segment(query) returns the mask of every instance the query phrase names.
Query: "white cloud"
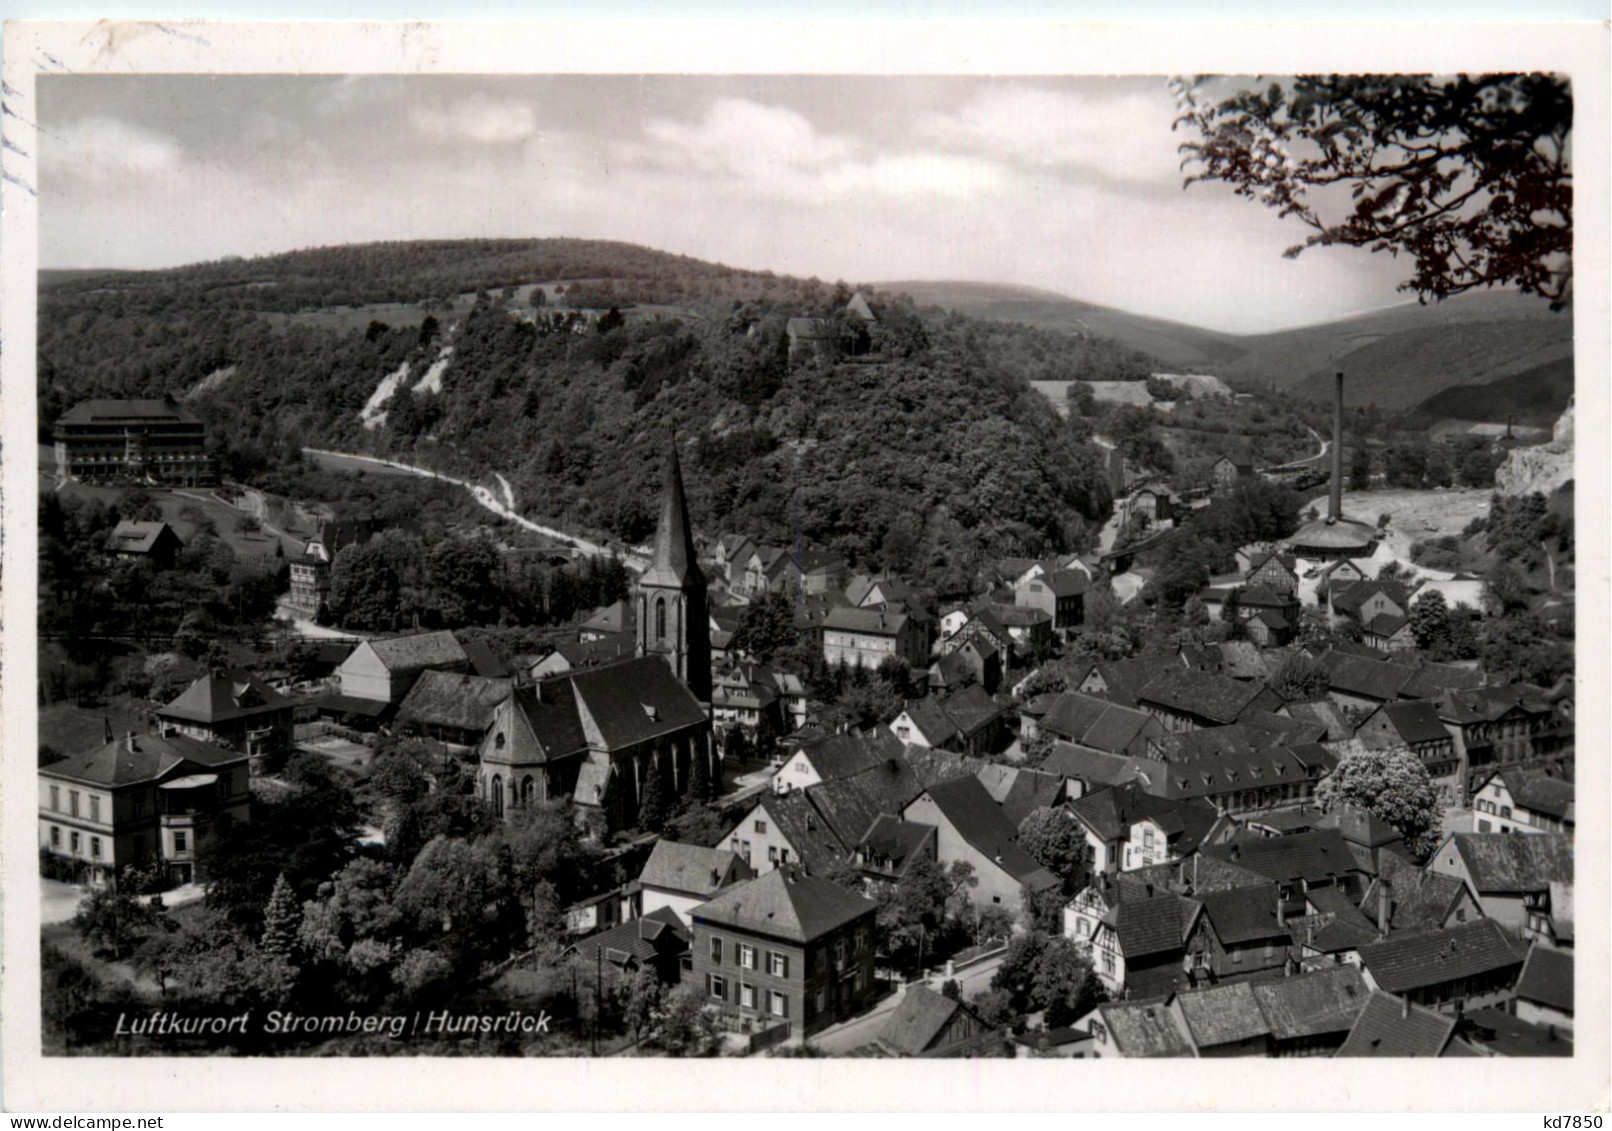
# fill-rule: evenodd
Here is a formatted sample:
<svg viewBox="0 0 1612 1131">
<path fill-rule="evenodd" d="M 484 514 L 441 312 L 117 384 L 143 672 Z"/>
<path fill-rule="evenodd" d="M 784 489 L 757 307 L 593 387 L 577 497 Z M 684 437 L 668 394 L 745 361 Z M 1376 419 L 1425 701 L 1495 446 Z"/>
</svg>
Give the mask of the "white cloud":
<svg viewBox="0 0 1612 1131">
<path fill-rule="evenodd" d="M 172 137 L 110 117 L 80 118 L 57 131 L 49 166 L 51 173 L 93 181 L 104 181 L 131 176 L 146 176 L 164 173 L 176 167 L 182 158 L 181 148 Z"/>
<path fill-rule="evenodd" d="M 529 140 L 537 133 L 537 118 L 531 104 L 521 101 L 495 99 L 477 95 L 461 99 L 445 107 L 418 107 L 410 113 L 411 124 L 419 131 L 431 137 L 453 140 L 469 140 L 485 144 L 507 144 Z"/>
<path fill-rule="evenodd" d="M 1110 97 L 1094 97 L 1083 93 L 1020 87 L 988 89 L 954 112 L 926 114 L 917 124 L 918 134 L 935 142 L 1028 166 L 1097 168 L 1120 180 L 1180 183 L 1178 137 L 1169 129 L 1173 118 L 1171 100 L 1161 81 L 1158 91 L 1138 91 Z"/>
</svg>

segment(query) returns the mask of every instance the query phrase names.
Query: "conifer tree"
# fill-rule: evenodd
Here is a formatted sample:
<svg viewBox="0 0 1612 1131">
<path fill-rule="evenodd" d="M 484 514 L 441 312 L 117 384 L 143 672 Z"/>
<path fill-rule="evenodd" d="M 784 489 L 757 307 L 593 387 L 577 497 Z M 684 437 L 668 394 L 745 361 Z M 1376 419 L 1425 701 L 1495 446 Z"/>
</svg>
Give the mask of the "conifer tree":
<svg viewBox="0 0 1612 1131">
<path fill-rule="evenodd" d="M 284 872 L 278 876 L 265 909 L 265 924 L 261 944 L 264 951 L 288 963 L 293 961 L 302 915 L 300 905 Z"/>
</svg>

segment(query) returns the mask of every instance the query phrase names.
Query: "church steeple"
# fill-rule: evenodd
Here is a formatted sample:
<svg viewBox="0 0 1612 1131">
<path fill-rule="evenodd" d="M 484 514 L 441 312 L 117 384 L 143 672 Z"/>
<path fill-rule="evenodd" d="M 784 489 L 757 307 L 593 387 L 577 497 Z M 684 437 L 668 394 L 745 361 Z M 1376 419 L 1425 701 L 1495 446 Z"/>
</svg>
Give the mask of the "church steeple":
<svg viewBox="0 0 1612 1131">
<path fill-rule="evenodd" d="M 706 581 L 697 561 L 675 441 L 669 437 L 662 491 L 662 500 L 652 560 L 635 587 L 637 652 L 641 655 L 661 654 L 698 700 L 709 708 L 711 697 L 711 657 Z"/>
</svg>

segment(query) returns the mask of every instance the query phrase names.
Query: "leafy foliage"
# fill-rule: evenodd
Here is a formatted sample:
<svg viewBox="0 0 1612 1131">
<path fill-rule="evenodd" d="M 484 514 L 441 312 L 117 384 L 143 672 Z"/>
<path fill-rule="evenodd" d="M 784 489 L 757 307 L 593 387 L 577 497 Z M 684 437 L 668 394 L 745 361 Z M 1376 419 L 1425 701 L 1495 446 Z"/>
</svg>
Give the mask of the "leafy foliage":
<svg viewBox="0 0 1612 1131">
<path fill-rule="evenodd" d="M 1340 805 L 1356 805 L 1396 828 L 1418 860 L 1424 858 L 1436 848 L 1442 820 L 1436 790 L 1421 759 L 1406 749 L 1350 752 L 1316 788 L 1316 803 L 1325 811 Z"/>
</svg>

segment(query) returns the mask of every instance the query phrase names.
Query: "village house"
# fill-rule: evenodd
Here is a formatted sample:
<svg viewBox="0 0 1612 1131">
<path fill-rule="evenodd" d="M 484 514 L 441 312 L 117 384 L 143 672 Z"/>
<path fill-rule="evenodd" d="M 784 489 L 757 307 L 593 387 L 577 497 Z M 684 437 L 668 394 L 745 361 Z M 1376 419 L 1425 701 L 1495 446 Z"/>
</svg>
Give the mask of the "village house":
<svg viewBox="0 0 1612 1131">
<path fill-rule="evenodd" d="M 1436 701 L 1440 718 L 1455 739 L 1456 746 L 1469 772 L 1544 757 L 1559 751 L 1572 741 L 1572 725 L 1558 715 L 1542 689 L 1525 683 L 1497 687 L 1478 687 L 1444 692 Z"/>
<path fill-rule="evenodd" d="M 752 734 L 758 731 L 765 717 L 775 728 L 782 729 L 785 721 L 781 699 L 767 672 L 756 665 L 743 663 L 714 668 L 712 679 L 712 721 L 719 727 L 742 726 Z"/>
<path fill-rule="evenodd" d="M 907 821 L 898 815 L 880 814 L 852 849 L 852 858 L 856 866 L 868 880 L 873 882 L 898 883 L 916 861 L 937 859 L 937 831 L 935 827 Z"/>
<path fill-rule="evenodd" d="M 56 474 L 59 482 L 74 480 L 89 483 L 146 483 L 170 487 L 210 486 L 218 481 L 217 461 L 207 452 L 205 424 L 171 395 L 158 399 L 95 399 L 77 403 L 54 422 L 53 435 Z"/>
<path fill-rule="evenodd" d="M 1460 755 L 1457 751 L 1454 737 L 1440 719 L 1436 704 L 1427 700 L 1385 702 L 1362 720 L 1354 735 L 1367 750 L 1406 749 L 1417 756 L 1449 804 L 1457 804 L 1463 795 Z"/>
<path fill-rule="evenodd" d="M 1281 976 L 1288 969 L 1290 940 L 1275 883 L 1268 882 L 1257 885 L 1195 895 L 1204 909 L 1199 929 L 1204 933 L 1208 945 L 1194 951 L 1190 977 L 1193 985 L 1238 979 L 1268 979 Z"/>
<path fill-rule="evenodd" d="M 1396 856 L 1384 860 L 1380 874 L 1370 882 L 1360 903 L 1361 910 L 1375 917 L 1379 928 L 1391 933 L 1439 930 L 1482 918 L 1483 914 L 1475 896 L 1459 877 L 1425 870 Z"/>
<path fill-rule="evenodd" d="M 634 637 L 636 629 L 633 603 L 625 598 L 593 610 L 578 627 L 578 642 L 588 643 Z"/>
<path fill-rule="evenodd" d="M 1017 605 L 993 605 L 991 608 L 997 620 L 1004 628 L 1012 645 L 1009 650 L 1021 655 L 1036 657 L 1042 656 L 1051 648 L 1053 640 L 1053 616 L 1040 608 Z"/>
<path fill-rule="evenodd" d="M 421 673 L 429 669 L 466 674 L 473 669 L 468 654 L 452 632 L 444 630 L 377 640 L 367 640 L 357 646 L 338 670 L 340 695 L 327 697 L 320 707 L 326 713 L 384 715 L 402 701 Z"/>
<path fill-rule="evenodd" d="M 1518 1019 L 1536 1025 L 1551 1025 L 1570 1032 L 1574 1029 L 1574 963 L 1572 954 L 1536 942 L 1530 948 L 1513 991 L 1512 1011 Z"/>
<path fill-rule="evenodd" d="M 1084 834 L 1091 853 L 1091 870 L 1095 873 L 1114 873 L 1163 864 L 1190 854 L 1207 841 L 1214 842 L 1217 833 L 1228 832 L 1232 826 L 1207 805 L 1175 801 L 1151 795 L 1133 783 L 1089 793 L 1068 803 L 1066 810 Z"/>
<path fill-rule="evenodd" d="M 1339 887 L 1357 906 L 1368 880 L 1338 829 L 1318 829 L 1312 831 L 1276 837 L 1242 834 L 1226 844 L 1205 846 L 1201 852 L 1257 873 L 1277 883 L 1284 917 L 1306 914 L 1308 895 L 1320 887 Z"/>
<path fill-rule="evenodd" d="M 1464 882 L 1486 916 L 1520 937 L 1542 924 L 1530 921 L 1547 907 L 1553 884 L 1573 883 L 1573 839 L 1565 835 L 1544 833 L 1526 836 L 1500 833 L 1474 834 L 1455 834 L 1446 837 L 1426 863 L 1428 871 L 1454 877 Z"/>
<path fill-rule="evenodd" d="M 716 542 L 714 548 L 714 561 L 721 577 L 730 588 L 737 588 L 745 570 L 757 546 L 748 536 L 741 534 L 724 534 Z"/>
<path fill-rule="evenodd" d="M 1335 1055 L 1341 1057 L 1433 1058 L 1452 1055 L 1452 1048 L 1461 1048 L 1460 1043 L 1453 1040 L 1458 1018 L 1411 1003 L 1410 999 L 1374 990 L 1367 999 L 1346 1039 Z"/>
<path fill-rule="evenodd" d="M 1311 801 L 1320 782 L 1337 766 L 1338 756 L 1320 744 L 1300 744 L 1211 754 L 1180 762 L 1161 763 L 1159 771 L 1150 775 L 1149 791 L 1179 801 L 1199 801 L 1210 805 L 1223 814 L 1240 817 L 1284 806 L 1303 806 Z"/>
<path fill-rule="evenodd" d="M 107 538 L 106 552 L 116 558 L 149 562 L 154 569 L 163 570 L 172 569 L 178 556 L 184 548 L 184 542 L 171 525 L 161 521 L 140 522 L 122 519 Z"/>
<path fill-rule="evenodd" d="M 1091 1033 L 1091 1058 L 1190 1058 L 1196 1056 L 1193 1044 L 1178 1013 L 1169 1007 L 1167 994 L 1147 1000 L 1112 1001 L 1101 1004 L 1076 1024 Z"/>
<path fill-rule="evenodd" d="M 314 537 L 307 542 L 301 555 L 289 561 L 290 593 L 286 603 L 309 620 L 318 621 L 324 618 L 329 603 L 334 559 L 343 548 L 367 542 L 381 527 L 373 518 L 324 521 Z"/>
<path fill-rule="evenodd" d="M 1062 932 L 1090 956 L 1095 974 L 1112 997 L 1145 998 L 1168 994 L 1185 986 L 1190 969 L 1208 970 L 1209 937 L 1199 930 L 1203 904 L 1163 888 L 1118 882 L 1101 873 L 1064 908 Z"/>
<path fill-rule="evenodd" d="M 1142 690 L 1161 670 L 1156 657 L 1138 657 L 1129 660 L 1097 662 L 1075 683 L 1073 690 L 1103 698 L 1123 706 L 1136 707 Z"/>
<path fill-rule="evenodd" d="M 528 673 L 533 680 L 540 680 L 588 667 L 632 657 L 636 652 L 636 642 L 628 635 L 615 635 L 606 637 L 596 637 L 587 641 L 571 641 L 558 643 L 552 652 L 530 665 Z"/>
<path fill-rule="evenodd" d="M 1261 583 L 1252 583 L 1242 586 L 1209 587 L 1198 595 L 1211 620 L 1234 620 L 1257 648 L 1282 647 L 1291 642 L 1297 631 L 1299 615 L 1299 602 L 1293 594 L 1275 590 Z"/>
<path fill-rule="evenodd" d="M 1480 833 L 1565 833 L 1571 835 L 1575 830 L 1575 788 L 1573 782 L 1520 768 L 1511 768 L 1479 775 L 1474 779 L 1471 805 L 1475 813 L 1475 832 Z"/>
<path fill-rule="evenodd" d="M 1242 457 L 1234 458 L 1227 455 L 1220 455 L 1211 467 L 1211 472 L 1215 493 L 1220 494 L 1229 494 L 1239 480 L 1250 478 L 1255 473 L 1252 462 Z"/>
<path fill-rule="evenodd" d="M 845 596 L 852 606 L 861 608 L 898 607 L 909 610 L 917 607 L 919 600 L 917 592 L 904 580 L 892 572 L 854 575 L 846 585 L 844 590 Z"/>
<path fill-rule="evenodd" d="M 1148 787 L 1156 780 L 1162 780 L 1165 768 L 1162 762 L 1112 754 L 1055 740 L 1051 752 L 1041 765 L 1044 771 L 1055 775 L 1065 782 L 1066 794 L 1070 801 L 1110 787 L 1136 782 Z"/>
<path fill-rule="evenodd" d="M 1004 657 L 1010 656 L 1014 649 L 1014 639 L 997 614 L 997 606 L 983 606 L 972 612 L 958 629 L 941 643 L 940 650 L 943 655 L 959 649 L 968 641 L 978 639 L 988 644 Z"/>
<path fill-rule="evenodd" d="M 934 697 L 908 704 L 889 726 L 890 732 L 904 744 L 952 749 L 973 756 L 983 756 L 1000 752 L 1011 740 L 1007 711 L 978 685 L 972 684 L 943 698 Z"/>
<path fill-rule="evenodd" d="M 1181 500 L 1169 488 L 1149 484 L 1135 491 L 1125 504 L 1127 521 L 1139 521 L 1149 527 L 1172 521 L 1177 517 L 1181 507 Z"/>
<path fill-rule="evenodd" d="M 1251 588 L 1257 586 L 1287 597 L 1296 597 L 1300 580 L 1297 570 L 1297 559 L 1273 548 L 1251 559 L 1244 573 L 1247 586 Z"/>
<path fill-rule="evenodd" d="M 983 635 L 965 642 L 958 648 L 942 655 L 928 668 L 928 683 L 931 691 L 956 691 L 971 684 L 978 684 L 989 694 L 994 695 L 1001 685 L 1003 674 L 1003 658 L 1001 652 Z"/>
<path fill-rule="evenodd" d="M 721 771 L 707 711 L 660 657 L 651 655 L 584 669 L 515 689 L 497 708 L 492 724 L 477 748 L 477 794 L 499 820 L 521 808 L 570 795 L 578 806 L 597 814 L 612 829 L 634 826 L 647 774 L 657 773 L 669 801 L 687 792 L 695 759 L 702 759 L 712 781 Z"/>
<path fill-rule="evenodd" d="M 183 735 L 129 734 L 85 752 L 73 754 L 39 769 L 39 846 L 42 851 L 80 868 L 92 883 L 105 882 L 126 866 L 160 866 L 167 879 L 176 884 L 193 883 L 207 847 L 218 838 L 229 836 L 234 825 L 251 821 L 249 755 Z"/>
<path fill-rule="evenodd" d="M 812 801 L 806 788 L 762 796 L 723 841 L 727 848 L 759 874 L 784 866 L 798 864 L 808 872 L 822 873 L 850 855 L 849 847 L 832 829 Z"/>
<path fill-rule="evenodd" d="M 641 969 L 653 969 L 663 985 L 677 985 L 690 958 L 692 936 L 687 926 L 673 909 L 663 907 L 640 917 L 629 919 L 569 945 L 562 956 L 576 955 L 589 967 L 608 964 L 618 974 L 629 978 Z"/>
<path fill-rule="evenodd" d="M 1358 948 L 1363 976 L 1371 989 L 1398 995 L 1411 1003 L 1444 1012 L 1479 1009 L 1508 1002 L 1527 952 L 1493 919 L 1482 919 L 1442 930 L 1396 936 Z"/>
<path fill-rule="evenodd" d="M 830 666 L 842 665 L 875 669 L 888 660 L 899 659 L 914 668 L 923 668 L 928 651 L 928 642 L 921 622 L 910 614 L 874 608 L 840 607 L 829 611 L 823 622 L 823 652 L 825 660 Z"/>
<path fill-rule="evenodd" d="M 887 731 L 876 729 L 864 734 L 845 732 L 802 743 L 786 760 L 771 781 L 775 793 L 803 789 L 826 781 L 855 776 L 900 756 L 903 744 Z"/>
<path fill-rule="evenodd" d="M 246 755 L 256 772 L 275 765 L 291 753 L 294 737 L 294 706 L 291 701 L 248 673 L 211 671 L 196 680 L 174 700 L 153 713 L 163 734 L 178 734 Z"/>
<path fill-rule="evenodd" d="M 1077 630 L 1084 624 L 1084 598 L 1090 586 L 1090 579 L 1083 571 L 1062 570 L 1053 573 L 1037 575 L 1021 581 L 1014 586 L 1015 605 L 1042 610 L 1052 618 L 1052 627 L 1056 632 L 1065 633 Z"/>
<path fill-rule="evenodd" d="M 1106 753 L 1136 757 L 1151 757 L 1153 743 L 1167 734 L 1164 723 L 1149 712 L 1119 705 L 1093 695 L 1076 692 L 1063 692 L 1053 698 L 1034 728 L 1035 734 L 1046 734 L 1054 739 Z"/>
<path fill-rule="evenodd" d="M 1362 625 L 1361 642 L 1370 647 L 1391 654 L 1412 651 L 1417 647 L 1409 618 L 1391 613 L 1381 613 Z"/>
<path fill-rule="evenodd" d="M 1167 667 L 1156 674 L 1138 693 L 1137 706 L 1158 717 L 1168 731 L 1182 731 L 1227 725 L 1237 722 L 1246 711 L 1274 712 L 1283 705 L 1281 698 L 1267 688 L 1208 673 Z"/>
<path fill-rule="evenodd" d="M 754 877 L 754 871 L 732 851 L 658 839 L 636 880 L 629 884 L 624 893 L 631 902 L 635 916 L 648 916 L 665 909 L 672 910 L 685 925 L 691 910 L 726 888 Z"/>
<path fill-rule="evenodd" d="M 1399 618 L 1407 617 L 1415 591 L 1410 585 L 1399 581 L 1369 580 L 1343 582 L 1334 577 L 1334 583 L 1328 585 L 1325 591 L 1326 607 L 1329 617 L 1335 621 L 1348 618 L 1364 626 L 1375 618 L 1386 614 Z"/>
<path fill-rule="evenodd" d="M 454 746 L 468 748 L 476 746 L 492 724 L 500 704 L 510 697 L 515 681 L 432 669 L 421 672 L 399 706 L 395 720 L 400 727 L 411 724 L 429 737 Z"/>
<path fill-rule="evenodd" d="M 937 830 L 937 858 L 944 867 L 960 861 L 972 864 L 977 884 L 968 890 L 970 899 L 978 909 L 996 905 L 1017 916 L 1021 908 L 1024 887 L 1039 891 L 1059 886 L 1061 881 L 1016 843 L 1018 828 L 1011 823 L 977 777 L 970 775 L 932 784 L 902 810 L 903 820 L 934 826 Z"/>
<path fill-rule="evenodd" d="M 931 989 L 921 983 L 908 988 L 880 1032 L 876 1042 L 879 1049 L 891 1056 L 937 1058 L 1000 1055 L 1006 1046 L 1002 1032 L 986 1024 L 972 1006 Z"/>
<path fill-rule="evenodd" d="M 690 912 L 693 929 L 693 985 L 721 1012 L 753 1023 L 788 1024 L 791 1036 L 802 1039 L 867 1007 L 878 992 L 873 974 L 875 902 L 867 898 L 789 866 L 728 888 Z"/>
</svg>

